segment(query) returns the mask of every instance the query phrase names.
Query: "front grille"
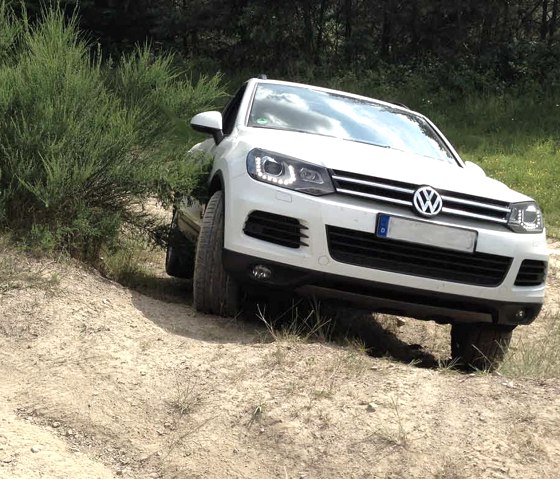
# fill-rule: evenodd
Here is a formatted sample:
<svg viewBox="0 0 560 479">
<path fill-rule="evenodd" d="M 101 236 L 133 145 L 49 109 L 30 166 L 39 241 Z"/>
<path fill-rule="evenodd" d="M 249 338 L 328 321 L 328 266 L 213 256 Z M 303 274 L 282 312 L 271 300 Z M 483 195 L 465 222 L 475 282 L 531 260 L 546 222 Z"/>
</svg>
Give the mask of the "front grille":
<svg viewBox="0 0 560 479">
<path fill-rule="evenodd" d="M 308 228 L 303 225 L 295 218 L 270 213 L 262 211 L 252 211 L 247 218 L 243 230 L 246 235 L 268 242 L 291 248 L 298 248 L 301 246 L 309 246 L 302 240 L 309 237 L 302 232 Z"/>
<path fill-rule="evenodd" d="M 524 260 L 521 265 L 515 281 L 515 286 L 537 286 L 542 284 L 545 282 L 547 271 L 547 263 L 543 261 L 533 260 Z"/>
<path fill-rule="evenodd" d="M 411 207 L 413 203 L 413 195 L 420 185 L 418 185 L 337 170 L 331 170 L 331 174 L 337 193 L 367 199 Z M 510 211 L 509 203 L 491 199 L 442 190 L 438 190 L 443 200 L 442 214 L 465 217 L 502 224 L 506 224 Z"/>
<path fill-rule="evenodd" d="M 496 286 L 502 283 L 509 269 L 512 259 L 508 257 L 481 253 L 468 253 L 453 251 L 435 247 L 376 237 L 373 233 L 363 232 L 331 226 L 327 226 L 327 236 L 330 255 L 334 260 L 345 263 L 382 270 L 447 281 L 483 286 Z"/>
</svg>

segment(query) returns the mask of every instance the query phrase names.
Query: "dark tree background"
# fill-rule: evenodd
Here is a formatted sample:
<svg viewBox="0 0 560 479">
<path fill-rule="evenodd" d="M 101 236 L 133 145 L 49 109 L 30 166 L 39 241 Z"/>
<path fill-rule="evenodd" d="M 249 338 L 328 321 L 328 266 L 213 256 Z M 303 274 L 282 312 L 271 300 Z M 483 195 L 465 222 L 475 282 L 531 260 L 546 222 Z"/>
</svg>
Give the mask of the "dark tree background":
<svg viewBox="0 0 560 479">
<path fill-rule="evenodd" d="M 447 75 L 491 75 L 492 79 L 508 84 L 524 78 L 543 83 L 560 83 L 560 0 L 79 0 L 61 0 L 70 13 L 78 4 L 82 26 L 103 49 L 113 54 L 131 48 L 135 43 L 149 41 L 157 48 L 177 50 L 183 58 L 196 60 L 209 69 L 218 68 L 225 72 L 264 71 L 272 75 L 300 77 L 327 77 L 349 72 L 355 73 L 392 66 L 406 66 L 409 72 L 437 71 L 444 83 Z M 27 0 L 28 9 L 32 14 L 40 9 L 40 0 Z"/>
</svg>

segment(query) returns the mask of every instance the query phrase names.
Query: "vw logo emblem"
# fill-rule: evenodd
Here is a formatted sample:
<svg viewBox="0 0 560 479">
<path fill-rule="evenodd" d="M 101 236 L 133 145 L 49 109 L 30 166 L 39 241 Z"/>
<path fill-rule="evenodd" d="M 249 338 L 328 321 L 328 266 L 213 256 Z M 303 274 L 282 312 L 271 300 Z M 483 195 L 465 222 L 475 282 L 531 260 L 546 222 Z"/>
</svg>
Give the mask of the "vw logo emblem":
<svg viewBox="0 0 560 479">
<path fill-rule="evenodd" d="M 413 204 L 415 209 L 420 215 L 428 217 L 435 216 L 441 212 L 443 205 L 442 199 L 439 193 L 433 188 L 429 186 L 424 186 L 415 191 L 413 198 Z"/>
</svg>

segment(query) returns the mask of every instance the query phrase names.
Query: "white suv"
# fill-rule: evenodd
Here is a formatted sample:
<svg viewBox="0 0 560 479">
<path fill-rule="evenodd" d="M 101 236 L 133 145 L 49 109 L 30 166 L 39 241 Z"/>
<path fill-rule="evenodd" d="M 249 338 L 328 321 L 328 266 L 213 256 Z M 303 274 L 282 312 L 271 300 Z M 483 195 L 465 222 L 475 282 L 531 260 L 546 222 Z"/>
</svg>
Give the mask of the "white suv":
<svg viewBox="0 0 560 479">
<path fill-rule="evenodd" d="M 180 241 L 171 243 L 167 256 L 167 271 L 175 276 L 188 276 L 194 267 L 194 304 L 199 311 L 229 316 L 236 313 L 241 293 L 263 288 L 290 290 L 301 294 L 336 299 L 375 311 L 452 324 L 452 357 L 478 367 L 493 367 L 501 357 L 515 326 L 533 322 L 543 303 L 548 255 L 541 211 L 532 199 L 489 177 L 474 163 L 463 162 L 448 140 L 426 117 L 401 106 L 346 93 L 307 85 L 253 78 L 240 89 L 222 113 L 214 111 L 197 114 L 190 123 L 195 130 L 213 135 L 193 149 L 210 154 L 214 160 L 209 187 L 210 201 L 201 208 L 186 201 L 175 211 L 172 236 L 190 242 L 198 238 L 195 266 Z"/>
</svg>

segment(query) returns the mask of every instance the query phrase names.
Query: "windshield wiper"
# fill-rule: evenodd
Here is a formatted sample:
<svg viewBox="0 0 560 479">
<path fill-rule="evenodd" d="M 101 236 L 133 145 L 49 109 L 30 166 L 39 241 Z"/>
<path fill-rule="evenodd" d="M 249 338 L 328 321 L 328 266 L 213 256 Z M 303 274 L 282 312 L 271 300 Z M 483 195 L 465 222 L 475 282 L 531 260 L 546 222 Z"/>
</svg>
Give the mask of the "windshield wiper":
<svg viewBox="0 0 560 479">
<path fill-rule="evenodd" d="M 346 141 L 350 141 L 368 145 L 373 146 L 390 149 L 394 149 L 397 150 L 396 148 L 392 147 L 389 145 L 382 144 L 378 144 L 370 142 L 363 140 L 354 139 L 350 138 L 341 138 Z M 397 151 L 401 151 L 403 150 L 399 150 Z"/>
<path fill-rule="evenodd" d="M 341 138 L 336 136 L 318 132 L 300 129 L 292 128 L 285 128 L 277 126 L 259 125 L 249 125 L 254 128 L 269 129 L 281 131 L 294 132 L 306 134 L 315 135 L 332 138 Z"/>
<path fill-rule="evenodd" d="M 277 126 L 263 125 L 250 125 L 255 128 L 269 129 L 301 133 L 322 136 L 331 138 L 342 139 L 340 140 L 355 142 L 388 149 L 393 149 L 399 151 L 404 151 L 385 144 L 378 144 L 362 140 L 355 139 L 342 137 L 318 132 L 300 129 L 292 128 L 285 128 Z"/>
</svg>

